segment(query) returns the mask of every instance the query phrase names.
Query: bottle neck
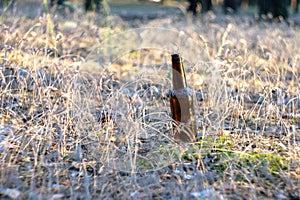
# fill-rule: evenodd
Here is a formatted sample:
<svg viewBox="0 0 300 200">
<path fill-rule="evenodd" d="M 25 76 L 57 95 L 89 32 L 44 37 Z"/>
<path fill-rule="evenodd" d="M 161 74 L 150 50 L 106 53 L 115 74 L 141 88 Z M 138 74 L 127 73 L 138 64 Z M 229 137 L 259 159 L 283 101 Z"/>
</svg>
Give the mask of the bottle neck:
<svg viewBox="0 0 300 200">
<path fill-rule="evenodd" d="M 186 81 L 184 69 L 179 55 L 177 54 L 173 54 L 172 57 L 172 76 L 173 88 L 174 90 L 178 90 L 186 88 Z"/>
</svg>

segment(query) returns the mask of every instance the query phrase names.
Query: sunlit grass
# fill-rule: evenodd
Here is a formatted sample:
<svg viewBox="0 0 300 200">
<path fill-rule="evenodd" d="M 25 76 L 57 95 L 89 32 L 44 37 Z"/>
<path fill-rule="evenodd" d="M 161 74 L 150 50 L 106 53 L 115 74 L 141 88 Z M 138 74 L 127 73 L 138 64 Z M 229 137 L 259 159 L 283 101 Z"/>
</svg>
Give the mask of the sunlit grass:
<svg viewBox="0 0 300 200">
<path fill-rule="evenodd" d="M 1 95 L 0 109 L 1 113 L 0 138 L 0 192 L 2 196 L 14 194 L 25 199 L 30 198 L 122 198 L 130 196 L 134 198 L 187 198 L 192 196 L 201 198 L 212 192 L 219 198 L 277 198 L 299 198 L 300 159 L 299 138 L 299 38 L 298 28 L 284 24 L 257 23 L 249 15 L 240 17 L 204 15 L 190 23 L 189 19 L 176 17 L 163 20 L 157 19 L 145 24 L 146 29 L 129 29 L 130 23 L 111 21 L 111 27 L 99 26 L 99 15 L 93 20 L 93 14 L 85 16 L 74 12 L 70 18 L 57 15 L 45 15 L 35 19 L 6 17 L 1 15 L 0 36 Z M 171 87 L 170 74 L 170 55 L 174 50 L 182 54 L 186 69 L 188 82 L 194 90 L 199 139 L 194 144 L 180 144 L 172 136 L 168 94 Z M 149 26 L 164 27 L 150 30 Z M 161 49 L 157 47 L 166 43 Z"/>
</svg>

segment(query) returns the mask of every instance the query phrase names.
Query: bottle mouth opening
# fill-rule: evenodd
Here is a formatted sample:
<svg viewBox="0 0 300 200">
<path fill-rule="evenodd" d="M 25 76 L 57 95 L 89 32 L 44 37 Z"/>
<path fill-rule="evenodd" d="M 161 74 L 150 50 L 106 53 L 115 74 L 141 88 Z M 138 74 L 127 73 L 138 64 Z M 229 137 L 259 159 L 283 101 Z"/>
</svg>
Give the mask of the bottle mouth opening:
<svg viewBox="0 0 300 200">
<path fill-rule="evenodd" d="M 171 55 L 172 59 L 172 60 L 177 61 L 180 59 L 179 54 L 173 54 Z"/>
</svg>

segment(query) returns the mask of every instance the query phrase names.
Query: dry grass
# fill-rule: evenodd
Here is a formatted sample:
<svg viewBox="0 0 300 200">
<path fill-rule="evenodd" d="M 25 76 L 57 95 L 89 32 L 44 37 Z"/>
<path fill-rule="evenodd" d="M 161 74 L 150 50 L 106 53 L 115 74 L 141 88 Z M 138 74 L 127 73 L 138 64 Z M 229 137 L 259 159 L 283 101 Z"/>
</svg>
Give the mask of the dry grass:
<svg viewBox="0 0 300 200">
<path fill-rule="evenodd" d="M 38 18 L 15 17 L 7 13 L 1 16 L 0 37 L 1 72 L 0 105 L 1 116 L 0 137 L 0 198 L 36 199 L 298 199 L 300 185 L 299 74 L 300 56 L 299 28 L 282 23 L 257 23 L 250 15 L 225 16 L 217 11 L 217 15 L 209 13 L 198 19 L 176 16 L 143 22 L 136 29 L 137 22 L 125 22 L 116 17 L 103 18 L 93 14 L 72 13 L 67 16 L 45 14 Z M 174 141 L 170 129 L 170 114 L 167 94 L 170 87 L 170 53 L 179 52 L 184 57 L 189 84 L 194 88 L 199 136 L 198 142 L 191 144 L 180 144 Z"/>
</svg>

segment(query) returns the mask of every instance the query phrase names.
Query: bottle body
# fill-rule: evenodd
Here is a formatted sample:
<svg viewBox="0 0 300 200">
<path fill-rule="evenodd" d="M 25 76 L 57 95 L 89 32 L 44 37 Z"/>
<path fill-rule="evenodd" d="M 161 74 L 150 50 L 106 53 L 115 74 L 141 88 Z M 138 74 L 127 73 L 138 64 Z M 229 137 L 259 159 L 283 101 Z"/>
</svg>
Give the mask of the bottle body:
<svg viewBox="0 0 300 200">
<path fill-rule="evenodd" d="M 191 142 L 195 141 L 196 137 L 196 126 L 194 114 L 194 110 L 193 95 L 192 91 L 188 88 L 186 83 L 184 69 L 180 58 L 178 54 L 172 54 L 172 72 L 173 78 L 172 76 L 173 89 L 170 95 L 170 104 L 173 122 L 174 138 L 186 142 Z"/>
</svg>

